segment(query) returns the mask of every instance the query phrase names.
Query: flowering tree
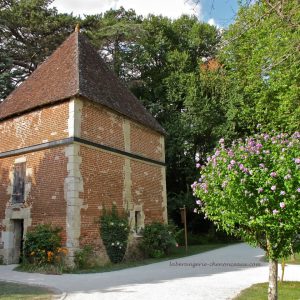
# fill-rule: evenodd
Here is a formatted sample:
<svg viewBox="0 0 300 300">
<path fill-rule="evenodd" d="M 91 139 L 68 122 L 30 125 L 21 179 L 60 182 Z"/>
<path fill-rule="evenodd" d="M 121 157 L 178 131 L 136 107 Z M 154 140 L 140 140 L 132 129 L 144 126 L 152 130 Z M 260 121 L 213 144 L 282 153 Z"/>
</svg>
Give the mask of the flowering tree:
<svg viewBox="0 0 300 300">
<path fill-rule="evenodd" d="M 287 134 L 258 134 L 251 138 L 235 141 L 230 148 L 226 148 L 222 138 L 213 155 L 207 158 L 207 162 L 203 166 L 197 165 L 201 170 L 201 176 L 198 182 L 192 184 L 194 195 L 198 197 L 196 212 L 201 211 L 220 228 L 231 234 L 242 238 L 251 245 L 262 247 L 269 259 L 269 279 L 268 300 L 277 299 L 277 266 L 279 258 L 290 255 L 296 238 L 300 228 L 300 133 L 296 132 L 291 137 Z"/>
</svg>

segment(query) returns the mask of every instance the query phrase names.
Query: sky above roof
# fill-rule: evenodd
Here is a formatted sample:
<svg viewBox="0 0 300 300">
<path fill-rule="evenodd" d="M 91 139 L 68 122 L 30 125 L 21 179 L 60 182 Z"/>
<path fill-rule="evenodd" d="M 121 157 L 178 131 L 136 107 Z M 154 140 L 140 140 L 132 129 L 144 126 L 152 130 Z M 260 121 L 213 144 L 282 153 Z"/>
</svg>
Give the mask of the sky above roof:
<svg viewBox="0 0 300 300">
<path fill-rule="evenodd" d="M 237 0 L 199 0 L 197 5 L 191 0 L 150 0 L 152 1 L 144 0 L 83 0 L 55 0 L 52 5 L 56 7 L 59 12 L 65 12 L 69 13 L 73 12 L 73 15 L 95 14 L 103 12 L 112 8 L 115 9 L 122 6 L 126 9 L 132 8 L 139 14 L 146 16 L 150 13 L 153 14 L 166 16 L 171 18 L 175 18 L 179 17 L 183 14 L 196 15 L 200 20 L 219 27 L 227 27 L 233 20 L 238 7 Z"/>
</svg>

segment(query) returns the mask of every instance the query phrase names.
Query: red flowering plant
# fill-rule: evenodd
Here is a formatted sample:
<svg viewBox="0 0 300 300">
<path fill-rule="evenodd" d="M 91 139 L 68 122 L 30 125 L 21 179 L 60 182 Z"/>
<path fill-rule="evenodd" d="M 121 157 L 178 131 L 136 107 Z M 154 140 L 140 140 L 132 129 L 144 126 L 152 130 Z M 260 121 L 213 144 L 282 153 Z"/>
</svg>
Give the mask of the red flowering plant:
<svg viewBox="0 0 300 300">
<path fill-rule="evenodd" d="M 293 250 L 300 228 L 300 133 L 296 132 L 292 136 L 284 133 L 278 134 L 271 134 L 261 133 L 245 140 L 238 140 L 232 143 L 231 147 L 226 147 L 222 138 L 212 156 L 208 157 L 206 163 L 202 166 L 197 165 L 201 171 L 201 176 L 198 181 L 192 184 L 194 195 L 197 196 L 195 212 L 202 212 L 220 228 L 231 234 L 241 238 L 253 246 L 259 246 L 265 251 L 269 261 L 270 278 L 269 283 L 269 299 L 276 299 L 277 295 L 277 263 L 279 258 L 289 256 Z"/>
</svg>

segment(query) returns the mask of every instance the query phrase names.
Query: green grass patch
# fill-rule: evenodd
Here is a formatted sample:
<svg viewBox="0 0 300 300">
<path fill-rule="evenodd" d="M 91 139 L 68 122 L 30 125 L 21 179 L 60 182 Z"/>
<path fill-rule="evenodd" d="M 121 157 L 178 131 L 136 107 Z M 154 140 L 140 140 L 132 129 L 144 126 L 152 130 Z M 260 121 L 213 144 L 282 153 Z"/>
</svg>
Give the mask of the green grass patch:
<svg viewBox="0 0 300 300">
<path fill-rule="evenodd" d="M 284 259 L 286 265 L 287 264 L 300 264 L 300 253 L 296 253 L 295 256 L 295 257 L 290 256 L 290 257 Z M 268 262 L 268 258 L 265 256 L 263 259 L 263 261 Z M 282 263 L 282 259 L 279 259 L 278 262 L 280 264 Z"/>
<path fill-rule="evenodd" d="M 293 256 L 292 258 L 292 256 L 287 259 L 285 259 L 285 263 L 288 264 L 300 264 L 300 253 L 296 253 L 294 258 Z M 281 259 L 280 262 L 282 261 Z"/>
<path fill-rule="evenodd" d="M 33 273 L 50 274 L 55 275 L 59 275 L 63 274 L 63 267 L 60 265 L 50 265 L 52 264 L 38 265 L 32 264 L 26 263 L 28 264 L 22 263 L 24 264 L 21 264 L 14 269 L 16 271 Z"/>
<path fill-rule="evenodd" d="M 252 286 L 244 290 L 236 297 L 232 300 L 267 300 L 268 296 L 267 297 L 268 287 L 268 283 L 260 283 L 258 284 L 252 285 Z M 300 299 L 300 282 L 290 282 L 286 281 L 288 282 L 279 282 L 278 285 L 278 299 L 291 300 L 295 300 Z"/>
<path fill-rule="evenodd" d="M 3 300 L 48 300 L 53 299 L 53 293 L 49 290 L 45 288 L 14 283 L 0 281 L 0 299 Z"/>
<path fill-rule="evenodd" d="M 75 270 L 70 271 L 70 273 L 75 273 L 79 274 L 84 273 L 94 273 L 114 271 L 129 268 L 150 264 L 168 260 L 179 258 L 192 255 L 197 254 L 208 251 L 223 247 L 229 245 L 226 243 L 217 243 L 219 244 L 196 245 L 189 246 L 187 252 L 185 251 L 185 247 L 180 246 L 172 249 L 169 255 L 164 257 L 158 258 L 149 258 L 137 261 L 132 261 L 124 262 L 116 264 L 109 263 L 109 264 L 103 266 L 99 266 L 87 269 Z"/>
</svg>

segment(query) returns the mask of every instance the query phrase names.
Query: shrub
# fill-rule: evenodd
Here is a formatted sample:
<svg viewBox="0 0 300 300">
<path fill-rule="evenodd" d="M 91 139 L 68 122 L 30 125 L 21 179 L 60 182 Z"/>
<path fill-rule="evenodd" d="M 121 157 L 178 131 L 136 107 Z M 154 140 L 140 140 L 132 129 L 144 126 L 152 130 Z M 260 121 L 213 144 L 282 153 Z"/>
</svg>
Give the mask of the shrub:
<svg viewBox="0 0 300 300">
<path fill-rule="evenodd" d="M 86 245 L 81 249 L 76 251 L 74 261 L 76 268 L 81 269 L 85 269 L 91 267 L 92 265 L 91 259 L 93 254 L 93 249 L 91 245 Z"/>
<path fill-rule="evenodd" d="M 112 263 L 118 263 L 122 261 L 126 252 L 129 234 L 129 229 L 128 218 L 125 216 L 120 216 L 117 211 L 116 206 L 113 206 L 110 212 L 104 210 L 103 214 L 100 218 L 100 233 L 105 247 L 108 255 Z"/>
<path fill-rule="evenodd" d="M 62 263 L 63 257 L 67 252 L 67 250 L 61 246 L 61 238 L 60 234 L 62 229 L 57 227 L 53 227 L 50 225 L 38 225 L 32 230 L 27 233 L 25 238 L 24 247 L 24 264 L 31 264 L 38 265 L 40 266 L 50 264 L 58 264 Z"/>
<path fill-rule="evenodd" d="M 175 239 L 176 231 L 175 226 L 154 222 L 155 223 L 147 224 L 142 231 L 143 239 L 142 237 L 141 247 L 144 252 L 148 256 L 155 258 L 164 257 L 162 256 L 167 255 L 171 247 L 177 245 Z"/>
</svg>

